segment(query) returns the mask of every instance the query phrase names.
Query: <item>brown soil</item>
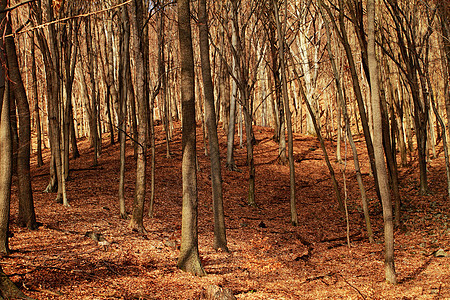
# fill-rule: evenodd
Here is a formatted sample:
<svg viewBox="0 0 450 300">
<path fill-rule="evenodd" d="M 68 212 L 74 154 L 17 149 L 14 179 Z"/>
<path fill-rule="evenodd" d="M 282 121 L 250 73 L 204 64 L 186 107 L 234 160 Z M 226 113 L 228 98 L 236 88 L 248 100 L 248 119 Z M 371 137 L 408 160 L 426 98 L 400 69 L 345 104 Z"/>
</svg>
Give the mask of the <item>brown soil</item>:
<svg viewBox="0 0 450 300">
<path fill-rule="evenodd" d="M 32 168 L 34 197 L 38 221 L 44 224 L 34 232 L 16 226 L 17 206 L 16 187 L 13 188 L 11 231 L 15 234 L 10 241 L 12 254 L 0 260 L 4 271 L 26 294 L 36 299 L 198 299 L 210 284 L 230 288 L 238 299 L 450 299 L 450 203 L 446 193 L 446 179 L 443 154 L 429 163 L 429 183 L 432 195 L 418 196 L 418 170 L 416 161 L 411 161 L 408 167 L 400 169 L 401 192 L 403 197 L 402 218 L 405 228 L 395 232 L 395 258 L 399 284 L 394 286 L 384 282 L 383 232 L 381 208 L 376 198 L 362 139 L 357 144 L 361 156 L 363 176 L 370 200 L 373 226 L 376 233 L 376 243 L 368 244 L 350 148 L 343 147 L 343 156 L 347 153 L 347 164 L 332 163 L 344 195 L 344 169 L 349 219 L 350 247 L 347 243 L 345 216 L 338 210 L 329 175 L 317 139 L 302 135 L 295 135 L 297 205 L 300 227 L 290 226 L 289 197 L 289 168 L 277 163 L 277 146 L 272 139 L 272 130 L 255 127 L 256 197 L 257 209 L 246 204 L 247 186 L 246 150 L 236 145 L 235 158 L 241 173 L 225 170 L 225 135 L 220 131 L 224 197 L 229 254 L 215 251 L 212 247 L 213 235 L 209 158 L 205 156 L 200 127 L 198 131 L 198 151 L 200 170 L 198 174 L 199 208 L 199 247 L 207 277 L 195 277 L 176 268 L 176 261 L 179 251 L 181 219 L 181 130 L 177 128 L 171 143 L 172 159 L 166 159 L 162 128 L 158 126 L 155 215 L 153 219 L 146 217 L 144 222 L 148 235 L 142 236 L 128 230 L 128 221 L 119 218 L 117 197 L 119 166 L 117 145 L 111 146 L 106 137 L 98 168 L 92 168 L 92 154 L 87 141 L 80 141 L 81 158 L 71 161 L 70 181 L 66 183 L 70 207 L 66 208 L 54 201 L 55 195 L 43 193 L 49 178 L 48 150 L 45 159 L 47 164 L 39 169 L 34 162 Z M 131 212 L 135 175 L 135 165 L 130 145 L 127 160 L 126 191 L 127 207 Z M 99 232 L 111 244 L 104 246 L 84 235 L 89 231 Z M 335 143 L 327 142 L 330 157 L 335 159 Z M 435 257 L 434 253 L 441 248 L 447 253 L 447 257 Z"/>
</svg>

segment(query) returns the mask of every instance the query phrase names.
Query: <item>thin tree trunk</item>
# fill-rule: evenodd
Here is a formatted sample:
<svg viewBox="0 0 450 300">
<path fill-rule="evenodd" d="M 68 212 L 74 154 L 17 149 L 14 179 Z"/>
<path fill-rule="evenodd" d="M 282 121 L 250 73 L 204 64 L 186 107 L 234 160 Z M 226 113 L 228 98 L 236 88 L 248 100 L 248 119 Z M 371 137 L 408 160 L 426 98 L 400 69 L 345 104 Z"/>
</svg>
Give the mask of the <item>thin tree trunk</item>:
<svg viewBox="0 0 450 300">
<path fill-rule="evenodd" d="M 155 190 L 155 185 L 156 157 L 156 148 L 155 141 L 154 118 L 154 103 L 155 99 L 153 96 L 150 102 L 150 114 L 149 112 L 150 120 L 150 128 L 151 150 L 151 188 L 150 186 L 151 191 L 149 204 L 149 208 L 148 215 L 152 218 L 154 214 L 154 203 L 156 191 Z"/>
<path fill-rule="evenodd" d="M 236 81 L 233 78 L 232 83 L 232 89 L 230 101 L 229 118 L 228 128 L 227 143 L 227 167 L 229 170 L 236 171 L 238 170 L 234 160 L 234 145 L 235 133 L 236 115 L 236 111 L 238 90 Z M 237 37 L 237 31 L 238 29 L 234 27 L 234 22 L 232 22 L 232 46 L 236 49 Z M 234 55 L 232 58 L 232 72 L 234 72 L 234 77 L 236 77 L 237 70 L 238 66 L 236 62 Z"/>
<path fill-rule="evenodd" d="M 435 102 L 434 97 L 431 86 L 431 82 L 429 78 L 429 74 L 427 72 L 427 81 L 429 86 L 431 105 L 437 120 L 442 128 L 442 133 L 443 145 L 445 161 L 446 170 L 447 182 L 447 190 L 448 196 L 450 199 L 450 164 L 449 159 L 448 148 L 446 132 L 446 126 L 439 113 Z"/>
<path fill-rule="evenodd" d="M 35 123 L 37 142 L 36 146 L 37 148 L 37 163 L 39 167 L 44 164 L 43 160 L 42 151 L 42 141 L 41 124 L 39 108 L 39 102 L 37 81 L 37 77 L 36 70 L 37 70 L 36 63 L 36 59 L 35 48 L 36 48 L 34 40 L 35 33 L 36 32 L 32 31 L 32 38 L 31 53 L 32 63 L 31 67 L 32 85 L 32 91 L 35 102 L 34 110 L 35 118 Z"/>
<path fill-rule="evenodd" d="M 281 70 L 282 89 L 282 93 L 284 100 L 284 110 L 285 114 L 288 133 L 288 153 L 290 176 L 290 202 L 291 222 L 293 226 L 298 226 L 298 218 L 296 209 L 295 190 L 295 167 L 293 153 L 293 141 L 292 124 L 291 113 L 289 103 L 289 98 L 287 86 L 286 72 L 284 52 L 285 34 L 287 18 L 287 2 L 285 2 L 285 21 L 283 30 L 280 22 L 278 8 L 278 4 L 276 0 L 272 0 L 275 16 L 275 18 L 278 35 L 278 45 Z"/>
<path fill-rule="evenodd" d="M 380 104 L 382 123 L 382 128 L 383 146 L 385 154 L 388 170 L 389 176 L 390 174 L 392 192 L 394 200 L 394 204 L 395 226 L 398 227 L 401 225 L 400 214 L 401 197 L 400 196 L 399 185 L 398 172 L 396 162 L 392 148 L 391 142 L 391 138 L 389 132 L 389 119 L 387 113 L 387 105 L 384 93 L 384 91 L 380 91 Z"/>
<path fill-rule="evenodd" d="M 79 156 L 78 150 L 76 144 L 76 139 L 72 136 L 72 132 L 74 125 L 73 117 L 72 98 L 73 86 L 75 75 L 75 70 L 77 59 L 78 47 L 72 45 L 73 26 L 71 22 L 68 25 L 68 39 L 62 52 L 64 56 L 65 82 L 65 87 L 66 103 L 64 109 L 64 114 L 63 131 L 64 137 L 63 141 L 64 145 L 64 168 L 65 180 L 69 179 L 69 148 L 70 140 L 72 140 L 73 150 L 75 159 L 77 154 Z"/>
<path fill-rule="evenodd" d="M 137 114 L 136 107 L 136 102 L 135 91 L 134 93 L 131 71 L 131 66 L 127 68 L 127 75 L 125 80 L 127 80 L 127 100 L 130 105 L 131 110 L 130 113 L 131 129 L 133 140 L 134 158 L 137 159 L 138 150 L 138 146 L 139 147 L 137 142 L 139 137 L 138 128 Z"/>
<path fill-rule="evenodd" d="M 77 116 L 74 117 L 72 101 L 70 101 L 68 110 L 69 110 L 69 115 L 70 129 L 69 127 L 70 135 L 70 140 L 72 151 L 73 159 L 80 157 L 80 154 L 78 149 L 77 140 L 77 132 L 75 122 L 77 118 L 75 117 Z"/>
<path fill-rule="evenodd" d="M 429 48 L 427 48 L 426 59 L 424 66 L 425 66 L 425 73 L 429 94 L 431 104 L 432 108 L 437 120 L 442 128 L 442 132 L 443 146 L 445 162 L 447 181 L 447 188 L 448 196 L 450 199 L 450 164 L 449 159 L 447 139 L 446 132 L 446 128 L 445 124 L 440 115 L 436 106 L 435 100 L 428 67 L 429 65 Z"/>
<path fill-rule="evenodd" d="M 335 30 L 344 48 L 346 54 L 350 69 L 353 87 L 361 121 L 370 163 L 372 172 L 373 172 L 375 184 L 375 188 L 378 198 L 381 202 L 381 196 L 379 190 L 378 178 L 376 175 L 377 171 L 374 160 L 374 149 L 370 132 L 369 125 L 362 95 L 355 63 L 345 26 L 344 19 L 344 5 L 342 0 L 339 0 L 340 11 L 338 20 L 339 22 L 339 29 L 330 10 L 330 9 L 321 2 L 323 7 L 326 9 Z M 355 122 L 358 123 L 355 109 Z"/>
<path fill-rule="evenodd" d="M 88 58 L 88 64 L 92 94 L 91 95 L 91 101 L 89 105 L 91 112 L 89 115 L 90 121 L 90 130 L 92 145 L 94 149 L 93 160 L 93 165 L 96 166 L 98 165 L 98 158 L 100 154 L 99 152 L 100 146 L 99 146 L 101 130 L 99 130 L 98 121 L 97 96 L 98 92 L 95 77 L 96 70 L 94 61 L 95 59 L 93 45 L 92 40 L 93 36 L 91 30 L 91 26 L 90 18 L 86 18 L 85 32 L 86 34 L 86 43 Z"/>
<path fill-rule="evenodd" d="M 165 21 L 164 23 L 165 16 L 162 12 L 160 15 L 158 37 L 158 69 L 160 85 L 160 105 L 162 110 L 161 115 L 162 120 L 164 128 L 165 135 L 166 153 L 166 158 L 171 158 L 170 143 L 171 138 L 170 133 L 169 114 L 169 107 L 170 105 L 168 99 L 168 87 L 166 70 L 165 53 Z"/>
<path fill-rule="evenodd" d="M 340 209 L 343 213 L 345 210 L 344 205 L 338 183 L 335 176 L 334 170 L 330 162 L 328 154 L 325 145 L 319 126 L 315 118 L 311 105 L 307 102 L 306 98 L 306 94 L 301 84 L 299 84 L 302 96 L 306 104 L 308 110 L 311 115 L 312 121 L 316 131 L 317 137 L 319 141 L 321 148 L 323 152 L 326 164 L 329 170 L 337 200 Z M 297 78 L 301 78 L 298 75 L 297 73 Z"/>
</svg>

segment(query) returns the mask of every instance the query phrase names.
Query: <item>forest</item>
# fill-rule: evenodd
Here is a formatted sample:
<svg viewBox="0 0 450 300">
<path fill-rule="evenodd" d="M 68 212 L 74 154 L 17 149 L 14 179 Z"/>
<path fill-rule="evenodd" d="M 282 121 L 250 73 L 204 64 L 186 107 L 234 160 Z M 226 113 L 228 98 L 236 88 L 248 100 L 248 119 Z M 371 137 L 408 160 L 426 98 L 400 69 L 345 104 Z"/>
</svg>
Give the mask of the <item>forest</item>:
<svg viewBox="0 0 450 300">
<path fill-rule="evenodd" d="M 0 0 L 0 299 L 450 299 L 450 164 L 448 151 L 450 123 L 450 1 L 446 0 L 190 0 Z"/>
</svg>

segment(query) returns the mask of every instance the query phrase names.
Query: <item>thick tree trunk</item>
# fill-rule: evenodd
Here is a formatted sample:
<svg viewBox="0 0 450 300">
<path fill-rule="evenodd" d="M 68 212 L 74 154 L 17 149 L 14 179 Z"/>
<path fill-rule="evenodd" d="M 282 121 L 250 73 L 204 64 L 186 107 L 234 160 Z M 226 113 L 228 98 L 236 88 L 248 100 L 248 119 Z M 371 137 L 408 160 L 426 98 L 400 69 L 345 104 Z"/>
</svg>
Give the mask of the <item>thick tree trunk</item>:
<svg viewBox="0 0 450 300">
<path fill-rule="evenodd" d="M 127 8 L 125 6 L 122 10 L 122 31 L 123 37 L 121 40 L 119 67 L 119 84 L 119 95 L 119 132 L 120 154 L 119 188 L 118 192 L 119 202 L 119 214 L 122 219 L 127 219 L 127 214 L 125 204 L 125 198 L 124 194 L 125 186 L 125 169 L 126 147 L 126 124 L 127 108 L 128 76 L 127 68 L 130 68 L 130 57 L 129 46 L 130 32 Z"/>
<path fill-rule="evenodd" d="M 8 241 L 10 207 L 12 172 L 12 141 L 9 110 L 10 109 L 9 96 L 9 82 L 5 80 L 4 71 L 3 66 L 0 72 L 0 84 L 5 88 L 1 88 L 2 96 L 0 108 L 1 109 L 0 118 L 0 154 L 1 152 L 0 161 L 0 254 L 9 254 L 10 250 Z"/>
<path fill-rule="evenodd" d="M 378 71 L 375 46 L 375 0 L 368 0 L 367 6 L 368 22 L 368 59 L 371 82 L 371 95 L 373 116 L 374 136 L 374 153 L 378 179 L 383 207 L 384 228 L 385 246 L 385 278 L 389 283 L 396 284 L 397 282 L 394 264 L 394 231 L 392 211 L 392 204 L 390 196 L 389 187 L 385 162 L 383 154 L 381 103 L 379 94 Z"/>
<path fill-rule="evenodd" d="M 1 295 L 0 299 L 21 299 L 32 300 L 34 299 L 27 296 L 21 291 L 18 288 L 7 276 L 3 271 L 1 267 L 0 268 L 0 291 Z"/>
<path fill-rule="evenodd" d="M 140 39 L 140 34 L 142 27 L 142 15 L 142 10 L 140 10 L 138 1 L 132 1 L 131 9 L 129 12 L 129 16 L 131 24 L 131 33 L 132 51 L 136 69 L 135 74 L 135 93 L 137 105 L 138 131 L 138 140 L 136 174 L 135 195 L 134 200 L 132 217 L 130 221 L 129 226 L 132 230 L 136 230 L 140 233 L 145 233 L 145 229 L 143 223 L 143 218 L 144 204 L 146 189 L 146 173 L 147 133 L 147 108 L 144 87 L 145 89 L 144 76 L 144 61 L 142 51 L 142 45 Z"/>
<path fill-rule="evenodd" d="M 196 133 L 195 110 L 195 94 L 194 61 L 190 17 L 190 0 L 178 0 L 178 20 L 179 42 L 181 62 L 181 86 L 182 108 L 182 171 L 183 193 L 182 220 L 181 247 L 177 265 L 182 270 L 201 276 L 206 274 L 201 263 L 198 248 L 198 214 L 197 209 L 198 205 L 197 190 L 196 150 Z"/>
<path fill-rule="evenodd" d="M 16 102 L 19 119 L 19 139 L 17 163 L 18 186 L 19 196 L 19 208 L 18 221 L 19 225 L 33 230 L 38 227 L 36 220 L 31 183 L 30 166 L 31 129 L 30 111 L 27 97 L 20 72 L 15 44 L 13 36 L 6 38 L 6 52 L 8 64 L 8 77 L 10 78 L 11 92 L 14 93 Z M 12 32 L 10 21 L 6 23 L 7 28 L 6 33 Z"/>
<path fill-rule="evenodd" d="M 206 0 L 199 0 L 199 29 L 202 73 L 205 104 L 206 125 L 207 125 L 209 141 L 211 166 L 212 197 L 213 201 L 214 225 L 214 249 L 221 249 L 228 252 L 225 228 L 222 187 L 222 180 L 217 126 L 215 111 L 213 85 L 211 75 L 211 69 L 209 57 L 209 38 L 208 21 L 206 4 Z"/>
</svg>

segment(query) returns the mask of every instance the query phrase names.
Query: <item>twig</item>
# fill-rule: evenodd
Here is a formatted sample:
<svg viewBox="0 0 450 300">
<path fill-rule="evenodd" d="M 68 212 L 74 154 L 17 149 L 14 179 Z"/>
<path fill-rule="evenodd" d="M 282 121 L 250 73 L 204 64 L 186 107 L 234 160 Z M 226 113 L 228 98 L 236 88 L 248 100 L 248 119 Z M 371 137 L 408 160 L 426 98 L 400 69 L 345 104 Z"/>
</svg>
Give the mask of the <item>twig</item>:
<svg viewBox="0 0 450 300">
<path fill-rule="evenodd" d="M 333 272 L 328 272 L 330 273 L 325 274 L 312 277 L 306 278 L 304 282 L 303 283 L 303 284 L 306 283 L 317 280 L 325 279 L 323 278 L 328 277 L 335 275 L 334 274 Z"/>
<path fill-rule="evenodd" d="M 21 34 L 26 33 L 32 31 L 36 29 L 42 28 L 55 24 L 67 21 L 68 20 L 86 17 L 93 15 L 102 13 L 125 5 L 131 2 L 133 0 L 128 0 L 124 2 L 117 5 L 111 6 L 111 7 L 92 12 L 83 14 L 80 14 L 75 16 L 71 16 L 55 20 L 42 24 L 36 26 L 19 32 L 7 35 L 6 35 L 2 38 L 13 37 L 17 34 Z M 27 1 L 29 2 L 25 2 L 25 3 L 34 2 L 32 1 Z"/>
<path fill-rule="evenodd" d="M 13 10 L 19 7 L 28 3 L 36 1 L 37 0 L 27 0 L 29 1 L 25 1 L 12 6 L 5 9 L 1 11 L 0 12 L 1 13 L 5 13 Z"/>
<path fill-rule="evenodd" d="M 363 294 L 362 293 L 360 290 L 353 285 L 348 282 L 345 278 L 345 277 L 339 274 L 340 278 L 341 276 L 345 283 L 346 283 L 351 287 L 356 290 L 363 299 L 367 299 L 367 297 Z"/>
</svg>

